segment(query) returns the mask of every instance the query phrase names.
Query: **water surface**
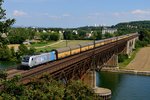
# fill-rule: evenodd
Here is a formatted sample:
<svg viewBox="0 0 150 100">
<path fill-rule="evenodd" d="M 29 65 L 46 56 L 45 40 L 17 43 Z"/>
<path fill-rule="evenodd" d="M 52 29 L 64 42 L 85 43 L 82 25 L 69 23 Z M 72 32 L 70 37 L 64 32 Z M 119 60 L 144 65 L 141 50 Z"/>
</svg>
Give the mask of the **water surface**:
<svg viewBox="0 0 150 100">
<path fill-rule="evenodd" d="M 0 61 L 0 69 L 7 69 L 13 67 L 14 67 L 18 64 L 15 62 L 4 61 Z"/>
<path fill-rule="evenodd" d="M 108 88 L 112 90 L 112 100 L 150 100 L 150 76 L 142 76 L 126 74 L 115 73 L 105 72 L 99 72 L 101 73 L 97 73 L 97 86 Z"/>
</svg>

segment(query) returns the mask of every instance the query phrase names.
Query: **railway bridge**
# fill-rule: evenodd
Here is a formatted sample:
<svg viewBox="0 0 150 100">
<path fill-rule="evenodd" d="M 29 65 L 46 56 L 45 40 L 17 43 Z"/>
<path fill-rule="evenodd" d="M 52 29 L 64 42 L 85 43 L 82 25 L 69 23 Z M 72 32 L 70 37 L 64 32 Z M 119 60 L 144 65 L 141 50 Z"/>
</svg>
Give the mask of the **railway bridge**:
<svg viewBox="0 0 150 100">
<path fill-rule="evenodd" d="M 17 73 L 21 74 L 22 78 L 22 82 L 23 81 L 27 82 L 31 80 L 31 77 L 38 76 L 42 75 L 43 73 L 47 73 L 51 75 L 53 78 L 67 80 L 65 81 L 72 79 L 82 79 L 86 73 L 90 70 L 102 70 L 100 69 L 104 66 L 102 65 L 114 67 L 117 66 L 117 55 L 120 53 L 125 53 L 129 55 L 129 57 L 132 51 L 135 47 L 135 42 L 138 38 L 138 34 L 135 34 L 125 38 L 106 44 L 99 47 L 95 48 L 89 50 L 72 56 L 55 61 L 44 64 L 32 69 L 23 71 L 19 70 L 17 70 L 13 72 L 12 70 L 8 71 L 7 70 L 8 75 L 8 79 L 9 78 L 13 77 Z"/>
</svg>

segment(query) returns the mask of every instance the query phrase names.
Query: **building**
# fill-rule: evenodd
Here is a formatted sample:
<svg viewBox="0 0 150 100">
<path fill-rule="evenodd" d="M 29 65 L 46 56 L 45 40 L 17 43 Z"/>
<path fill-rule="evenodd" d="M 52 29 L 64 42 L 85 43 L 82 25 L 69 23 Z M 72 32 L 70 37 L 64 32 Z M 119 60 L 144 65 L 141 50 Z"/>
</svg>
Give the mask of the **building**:
<svg viewBox="0 0 150 100">
<path fill-rule="evenodd" d="M 77 30 L 73 30 L 73 33 L 78 34 L 78 31 Z"/>
<path fill-rule="evenodd" d="M 108 33 L 112 34 L 118 31 L 117 30 L 116 28 L 112 28 L 104 27 L 102 30 L 102 34 Z"/>
<path fill-rule="evenodd" d="M 93 36 L 93 31 L 89 32 L 91 33 L 86 33 L 86 37 L 84 38 L 89 38 Z"/>
<path fill-rule="evenodd" d="M 63 40 L 64 38 L 64 36 L 63 35 L 64 31 L 59 31 L 59 40 Z"/>
</svg>

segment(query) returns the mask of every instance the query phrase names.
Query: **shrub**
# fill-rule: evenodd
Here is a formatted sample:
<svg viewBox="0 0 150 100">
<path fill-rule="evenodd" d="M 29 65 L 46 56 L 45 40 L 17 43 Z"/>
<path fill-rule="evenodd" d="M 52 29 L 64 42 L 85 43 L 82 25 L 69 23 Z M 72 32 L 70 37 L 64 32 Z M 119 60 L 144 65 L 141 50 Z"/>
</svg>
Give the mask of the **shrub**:
<svg viewBox="0 0 150 100">
<path fill-rule="evenodd" d="M 128 55 L 126 54 L 119 54 L 118 56 L 118 60 L 119 64 L 120 62 L 124 62 L 127 58 L 128 60 Z"/>
</svg>

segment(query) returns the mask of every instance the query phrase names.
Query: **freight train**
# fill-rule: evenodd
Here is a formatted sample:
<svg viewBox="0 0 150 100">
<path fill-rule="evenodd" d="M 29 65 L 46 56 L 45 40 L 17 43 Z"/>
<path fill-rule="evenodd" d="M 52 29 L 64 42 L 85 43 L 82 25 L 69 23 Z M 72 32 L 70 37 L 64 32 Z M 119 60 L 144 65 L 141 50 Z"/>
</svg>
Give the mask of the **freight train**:
<svg viewBox="0 0 150 100">
<path fill-rule="evenodd" d="M 21 65 L 24 67 L 26 67 L 30 69 L 31 68 L 35 66 L 37 66 L 48 62 L 53 61 L 60 59 L 65 58 L 69 56 L 74 55 L 79 53 L 84 52 L 91 49 L 99 47 L 103 45 L 111 43 L 117 41 L 127 38 L 131 36 L 137 35 L 139 33 L 132 33 L 134 34 L 129 34 L 116 37 L 114 37 L 107 39 L 95 41 L 95 45 L 94 42 L 92 42 L 81 44 L 75 46 L 71 46 L 62 48 L 59 48 L 47 53 L 44 53 L 37 55 L 24 56 L 22 59 Z"/>
</svg>

